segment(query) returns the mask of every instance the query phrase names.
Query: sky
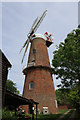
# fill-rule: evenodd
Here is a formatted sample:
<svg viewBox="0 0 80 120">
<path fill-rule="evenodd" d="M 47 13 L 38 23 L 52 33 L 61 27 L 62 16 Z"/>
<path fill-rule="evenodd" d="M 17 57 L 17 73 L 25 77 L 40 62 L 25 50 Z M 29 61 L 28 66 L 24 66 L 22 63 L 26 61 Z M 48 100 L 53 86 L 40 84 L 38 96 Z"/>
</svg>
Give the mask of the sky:
<svg viewBox="0 0 80 120">
<path fill-rule="evenodd" d="M 77 28 L 78 24 L 78 3 L 76 2 L 3 2 L 2 5 L 2 50 L 5 55 L 8 59 L 12 65 L 12 68 L 9 70 L 8 79 L 12 80 L 15 84 L 16 82 L 17 87 L 21 94 L 22 94 L 24 83 L 25 77 L 22 72 L 25 67 L 27 66 L 27 61 L 28 59 L 30 44 L 23 64 L 21 64 L 21 60 L 24 52 L 24 50 L 20 55 L 19 52 L 22 46 L 27 38 L 27 34 L 28 34 L 32 24 L 36 18 L 36 17 L 41 15 L 46 8 L 48 10 L 47 14 L 44 19 L 40 26 L 36 32 L 37 33 L 44 34 L 45 32 L 49 32 L 53 34 L 54 38 L 54 44 L 51 45 L 48 49 L 50 64 L 52 64 L 53 55 L 53 51 L 56 50 L 56 45 L 59 45 L 59 43 L 64 41 L 64 39 L 68 36 L 66 35 L 72 31 L 72 30 Z M 53 77 L 55 89 L 57 89 L 57 85 L 60 83 L 60 79 L 56 80 L 56 76 L 54 74 Z M 1 44 L 0 46 L 1 48 Z"/>
</svg>

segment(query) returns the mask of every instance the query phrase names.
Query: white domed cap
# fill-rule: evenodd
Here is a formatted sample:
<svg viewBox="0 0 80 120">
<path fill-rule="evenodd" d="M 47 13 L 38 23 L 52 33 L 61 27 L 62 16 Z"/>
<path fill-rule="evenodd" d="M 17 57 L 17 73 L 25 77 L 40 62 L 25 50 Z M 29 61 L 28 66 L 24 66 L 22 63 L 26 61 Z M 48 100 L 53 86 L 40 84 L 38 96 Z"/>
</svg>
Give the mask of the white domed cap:
<svg viewBox="0 0 80 120">
<path fill-rule="evenodd" d="M 37 33 L 39 34 L 35 34 L 33 35 L 31 40 L 33 40 L 35 38 L 42 38 L 46 40 L 46 37 L 44 35 Z"/>
</svg>

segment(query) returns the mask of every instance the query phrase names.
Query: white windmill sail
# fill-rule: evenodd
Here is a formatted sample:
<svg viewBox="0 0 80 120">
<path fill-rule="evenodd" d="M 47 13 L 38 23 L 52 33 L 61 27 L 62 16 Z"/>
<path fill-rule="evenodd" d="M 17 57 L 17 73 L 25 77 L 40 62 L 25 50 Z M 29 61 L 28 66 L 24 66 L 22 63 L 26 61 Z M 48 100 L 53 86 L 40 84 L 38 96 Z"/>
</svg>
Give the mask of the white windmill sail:
<svg viewBox="0 0 80 120">
<path fill-rule="evenodd" d="M 20 52 L 20 54 L 22 50 L 26 45 L 28 41 L 28 39 L 27 39 L 21 49 Z"/>
<path fill-rule="evenodd" d="M 31 29 L 30 30 L 29 34 L 32 33 L 33 29 L 35 25 L 38 20 L 38 17 L 37 17 L 32 25 Z M 28 39 L 27 39 L 21 49 L 20 52 L 21 54 L 22 49 L 25 47 L 28 42 Z"/>
<path fill-rule="evenodd" d="M 34 27 L 34 32 L 36 32 L 36 31 L 40 25 L 44 18 L 47 12 L 47 10 L 45 10 L 38 21 Z"/>
<path fill-rule="evenodd" d="M 42 22 L 47 12 L 47 10 L 45 10 L 41 16 L 38 21 L 38 17 L 35 19 L 34 23 L 32 24 L 32 26 L 28 35 L 28 38 L 22 47 L 20 51 L 21 53 L 22 49 L 26 46 L 25 51 L 22 59 L 22 62 L 21 63 L 23 63 L 24 58 L 27 51 L 28 45 L 29 45 L 30 39 L 35 31 L 35 33 L 39 26 L 40 26 L 41 22 Z M 26 45 L 27 45 L 27 46 Z"/>
<path fill-rule="evenodd" d="M 33 31 L 34 27 L 38 20 L 38 17 L 37 17 L 34 22 L 31 28 L 29 33 L 31 33 Z"/>
<path fill-rule="evenodd" d="M 28 39 L 28 42 L 26 47 L 25 50 L 21 63 L 23 63 L 24 58 L 27 51 L 28 46 L 30 41 L 30 39 Z"/>
</svg>

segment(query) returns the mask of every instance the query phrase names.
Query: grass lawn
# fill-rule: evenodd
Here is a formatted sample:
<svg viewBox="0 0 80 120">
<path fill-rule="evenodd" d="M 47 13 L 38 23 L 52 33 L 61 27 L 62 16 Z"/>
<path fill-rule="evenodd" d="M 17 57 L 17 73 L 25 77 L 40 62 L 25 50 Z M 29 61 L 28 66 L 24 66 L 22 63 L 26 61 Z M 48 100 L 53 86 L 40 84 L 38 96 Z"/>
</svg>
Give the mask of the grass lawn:
<svg viewBox="0 0 80 120">
<path fill-rule="evenodd" d="M 38 120 L 56 120 L 62 115 L 69 110 L 67 109 L 62 109 L 57 111 L 59 112 L 56 114 L 50 114 L 46 115 L 42 114 L 38 115 Z M 65 115 L 63 119 L 62 117 L 61 120 L 68 120 L 74 110 L 69 111 L 71 112 L 67 112 L 69 113 Z M 74 120 L 79 120 L 79 115 L 76 111 L 75 118 Z M 36 115 L 34 115 L 34 120 L 36 120 Z M 28 116 L 32 117 L 31 113 L 30 115 L 29 113 Z"/>
<path fill-rule="evenodd" d="M 48 115 L 40 114 L 40 115 L 38 115 L 38 120 L 57 120 L 62 115 L 69 110 L 67 109 L 58 110 L 58 113 L 57 114 L 48 114 Z M 14 112 L 11 111 L 5 111 L 5 110 L 3 111 L 3 120 L 16 120 L 16 116 L 14 116 Z M 68 120 L 74 110 L 72 110 L 68 114 L 65 115 L 64 118 L 62 118 L 62 120 Z M 76 111 L 75 117 L 74 120 L 79 120 L 80 113 Z M 32 115 L 31 114 L 27 114 L 28 116 L 32 117 Z M 34 115 L 34 119 L 36 120 L 36 115 Z M 25 115 L 26 115 L 26 114 Z"/>
<path fill-rule="evenodd" d="M 61 119 L 63 120 L 68 120 L 71 115 L 72 114 L 74 110 L 71 110 L 68 114 L 64 116 L 65 117 Z M 80 112 L 76 111 L 75 112 L 74 120 L 80 120 Z M 72 119 L 71 118 L 71 120 L 72 120 Z"/>
<path fill-rule="evenodd" d="M 69 110 L 67 109 L 63 109 L 65 110 L 59 110 L 59 113 L 55 114 L 51 114 L 45 115 L 42 114 L 38 115 L 38 120 L 55 120 L 61 116 L 63 114 Z"/>
<path fill-rule="evenodd" d="M 68 114 L 64 116 L 65 117 L 61 119 L 63 120 L 68 120 L 74 110 L 71 110 Z"/>
<path fill-rule="evenodd" d="M 46 115 L 42 114 L 38 115 L 38 120 L 56 120 L 62 115 L 69 110 L 67 109 L 62 109 L 57 111 L 60 111 L 56 114 L 50 114 Z M 74 110 L 71 110 L 69 113 L 64 116 L 65 117 L 60 119 L 62 120 L 68 120 Z M 79 120 L 79 114 L 76 110 L 75 119 L 73 120 Z M 36 116 L 34 114 L 34 119 L 36 120 Z M 30 117 L 33 117 L 31 116 L 33 115 L 29 114 Z"/>
<path fill-rule="evenodd" d="M 67 109 L 61 109 L 57 111 L 61 114 L 63 114 L 69 110 Z"/>
</svg>

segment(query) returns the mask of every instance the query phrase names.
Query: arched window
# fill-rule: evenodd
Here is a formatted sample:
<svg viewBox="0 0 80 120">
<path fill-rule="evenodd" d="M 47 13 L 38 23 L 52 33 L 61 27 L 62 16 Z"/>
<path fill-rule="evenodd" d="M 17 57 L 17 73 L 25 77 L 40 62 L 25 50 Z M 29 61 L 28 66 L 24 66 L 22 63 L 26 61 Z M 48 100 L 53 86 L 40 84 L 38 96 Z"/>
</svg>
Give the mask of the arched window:
<svg viewBox="0 0 80 120">
<path fill-rule="evenodd" d="M 30 82 L 29 85 L 29 90 L 34 88 L 34 82 Z"/>
</svg>

